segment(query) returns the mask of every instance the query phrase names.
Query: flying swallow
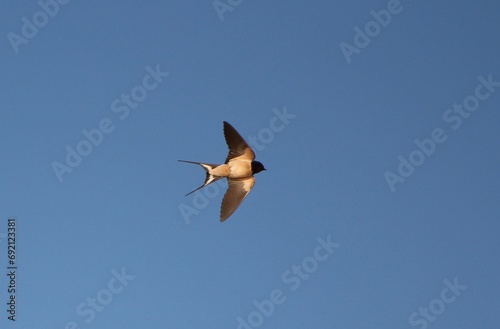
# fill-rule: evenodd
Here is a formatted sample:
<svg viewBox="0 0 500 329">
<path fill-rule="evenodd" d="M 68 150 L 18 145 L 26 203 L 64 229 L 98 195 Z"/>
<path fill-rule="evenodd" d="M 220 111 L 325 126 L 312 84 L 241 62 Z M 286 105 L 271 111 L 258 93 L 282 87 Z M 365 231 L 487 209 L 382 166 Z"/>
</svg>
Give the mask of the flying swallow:
<svg viewBox="0 0 500 329">
<path fill-rule="evenodd" d="M 178 160 L 178 161 L 200 165 L 206 172 L 206 178 L 204 184 L 186 195 L 186 196 L 204 187 L 225 177 L 228 182 L 228 189 L 222 201 L 220 213 L 220 221 L 222 222 L 229 218 L 242 202 L 254 186 L 255 182 L 254 174 L 266 170 L 261 162 L 255 161 L 255 153 L 241 136 L 228 122 L 224 121 L 223 124 L 224 136 L 229 149 L 229 153 L 224 164 L 219 165 L 192 161 Z"/>
</svg>

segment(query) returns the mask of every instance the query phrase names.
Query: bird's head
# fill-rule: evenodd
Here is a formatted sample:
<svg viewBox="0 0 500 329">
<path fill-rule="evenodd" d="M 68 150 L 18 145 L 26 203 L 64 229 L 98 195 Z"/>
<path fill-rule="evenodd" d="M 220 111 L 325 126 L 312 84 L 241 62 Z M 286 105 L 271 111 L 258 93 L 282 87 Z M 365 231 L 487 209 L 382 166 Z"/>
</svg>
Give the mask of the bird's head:
<svg viewBox="0 0 500 329">
<path fill-rule="evenodd" d="M 258 161 L 253 161 L 251 164 L 251 168 L 253 173 L 255 174 L 266 170 L 263 165 L 263 164 Z"/>
</svg>

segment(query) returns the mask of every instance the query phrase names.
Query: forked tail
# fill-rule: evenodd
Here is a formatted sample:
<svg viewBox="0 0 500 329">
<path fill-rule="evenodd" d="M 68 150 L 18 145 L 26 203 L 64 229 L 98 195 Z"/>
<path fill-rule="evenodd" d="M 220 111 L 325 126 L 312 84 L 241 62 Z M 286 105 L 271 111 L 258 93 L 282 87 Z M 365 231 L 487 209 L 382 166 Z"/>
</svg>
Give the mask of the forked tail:
<svg viewBox="0 0 500 329">
<path fill-rule="evenodd" d="M 216 176 L 211 174 L 210 171 L 215 168 L 219 166 L 219 165 L 197 162 L 182 160 L 177 160 L 180 162 L 195 164 L 199 165 L 205 169 L 206 173 L 206 177 L 204 183 L 204 184 L 192 191 L 185 195 L 187 196 L 208 185 L 224 177 L 220 176 Z"/>
</svg>

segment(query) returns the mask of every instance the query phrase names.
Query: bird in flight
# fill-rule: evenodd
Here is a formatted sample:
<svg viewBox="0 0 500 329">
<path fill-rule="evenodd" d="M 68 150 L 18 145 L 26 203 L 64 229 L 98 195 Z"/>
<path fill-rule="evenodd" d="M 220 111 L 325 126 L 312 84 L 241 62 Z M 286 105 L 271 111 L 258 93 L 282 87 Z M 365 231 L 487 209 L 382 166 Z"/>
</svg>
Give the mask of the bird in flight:
<svg viewBox="0 0 500 329">
<path fill-rule="evenodd" d="M 223 124 L 224 136 L 229 149 L 229 153 L 224 164 L 220 165 L 182 160 L 177 161 L 200 165 L 206 172 L 206 178 L 204 184 L 186 195 L 186 196 L 222 178 L 227 178 L 228 184 L 228 189 L 222 201 L 220 213 L 220 221 L 223 222 L 233 214 L 254 186 L 255 182 L 254 174 L 266 170 L 261 162 L 255 161 L 255 153 L 237 131 L 228 122 L 224 121 Z"/>
</svg>

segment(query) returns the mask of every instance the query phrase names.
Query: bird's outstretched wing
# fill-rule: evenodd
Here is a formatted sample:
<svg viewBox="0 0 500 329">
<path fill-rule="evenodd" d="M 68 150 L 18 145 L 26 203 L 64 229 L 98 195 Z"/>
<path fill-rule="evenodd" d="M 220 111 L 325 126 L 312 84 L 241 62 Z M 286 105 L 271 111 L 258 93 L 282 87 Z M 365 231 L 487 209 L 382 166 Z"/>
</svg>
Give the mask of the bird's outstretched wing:
<svg viewBox="0 0 500 329">
<path fill-rule="evenodd" d="M 220 217 L 220 221 L 223 222 L 232 215 L 246 197 L 253 187 L 255 183 L 255 177 L 251 177 L 243 180 L 238 180 L 228 179 L 228 189 L 223 199 L 221 207 Z"/>
<path fill-rule="evenodd" d="M 229 153 L 225 162 L 226 163 L 234 159 L 241 160 L 248 160 L 253 161 L 255 158 L 255 153 L 251 148 L 241 136 L 228 122 L 224 121 L 223 123 L 225 139 L 229 149 Z"/>
</svg>

